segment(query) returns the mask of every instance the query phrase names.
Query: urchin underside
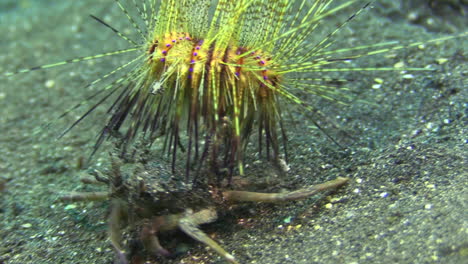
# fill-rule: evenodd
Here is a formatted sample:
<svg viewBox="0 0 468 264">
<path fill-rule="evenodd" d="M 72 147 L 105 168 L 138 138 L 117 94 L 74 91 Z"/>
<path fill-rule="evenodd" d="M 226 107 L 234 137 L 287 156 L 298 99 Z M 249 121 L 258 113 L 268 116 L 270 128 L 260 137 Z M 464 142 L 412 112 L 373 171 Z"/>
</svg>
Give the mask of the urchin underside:
<svg viewBox="0 0 468 264">
<path fill-rule="evenodd" d="M 165 147 L 172 156 L 174 166 L 177 150 L 181 148 L 187 152 L 187 176 L 191 162 L 197 162 L 199 167 L 208 159 L 211 169 L 228 168 L 230 176 L 236 163 L 242 175 L 243 151 L 254 128 L 258 128 L 260 152 L 264 141 L 268 157 L 278 158 L 279 148 L 277 130 L 281 123 L 281 115 L 277 92 L 280 88 L 281 76 L 269 68 L 274 63 L 268 53 L 238 46 L 233 43 L 223 48 L 218 48 L 216 41 L 192 38 L 189 33 L 170 33 L 163 36 L 158 36 L 148 45 L 145 64 L 139 69 L 135 79 L 126 86 L 122 86 L 123 90 L 111 108 L 112 115 L 101 137 L 112 131 L 118 131 L 127 118 L 130 121 L 124 136 L 124 147 L 133 140 L 140 130 L 151 140 L 164 135 Z M 181 135 L 181 131 L 186 131 L 185 135 Z"/>
</svg>

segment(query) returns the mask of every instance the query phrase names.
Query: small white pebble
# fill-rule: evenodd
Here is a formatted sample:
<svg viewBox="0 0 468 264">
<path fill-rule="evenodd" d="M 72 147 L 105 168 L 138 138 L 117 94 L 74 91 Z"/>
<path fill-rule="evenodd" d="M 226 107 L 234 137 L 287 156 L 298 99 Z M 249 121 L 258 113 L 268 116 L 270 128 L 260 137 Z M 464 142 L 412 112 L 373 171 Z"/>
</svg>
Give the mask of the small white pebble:
<svg viewBox="0 0 468 264">
<path fill-rule="evenodd" d="M 74 149 L 70 146 L 66 146 L 62 149 L 65 151 L 70 151 Z"/>
<path fill-rule="evenodd" d="M 412 132 L 412 136 L 416 136 L 420 134 L 422 131 L 423 130 L 417 129 Z"/>
<path fill-rule="evenodd" d="M 406 64 L 402 61 L 399 62 L 395 64 L 394 63 L 394 68 L 403 68 L 405 65 Z"/>
<path fill-rule="evenodd" d="M 433 122 L 429 122 L 430 123 L 427 123 L 426 127 L 427 129 L 431 129 L 436 126 L 434 124 Z"/>
<path fill-rule="evenodd" d="M 401 77 L 404 79 L 414 79 L 414 75 L 412 74 L 406 74 Z"/>
<path fill-rule="evenodd" d="M 413 11 L 414 12 L 410 12 L 407 16 L 407 19 L 410 21 L 415 21 L 419 18 L 419 14 L 418 13 Z"/>
<path fill-rule="evenodd" d="M 384 198 L 388 196 L 388 193 L 386 192 L 384 192 L 379 195 L 383 198 Z"/>
<path fill-rule="evenodd" d="M 433 205 L 431 204 L 427 204 L 423 207 L 427 210 L 428 210 L 432 209 Z"/>
<path fill-rule="evenodd" d="M 385 81 L 381 78 L 374 78 L 374 81 L 379 84 L 381 84 Z"/>
<path fill-rule="evenodd" d="M 432 18 L 428 18 L 426 21 L 428 25 L 434 25 L 435 24 L 435 20 Z"/>
<path fill-rule="evenodd" d="M 70 204 L 64 207 L 66 208 L 63 209 L 68 210 L 74 209 L 78 206 L 76 204 Z"/>
<path fill-rule="evenodd" d="M 440 65 L 444 64 L 449 60 L 446 58 L 439 58 L 435 60 L 437 61 L 436 62 Z"/>
<path fill-rule="evenodd" d="M 48 88 L 53 88 L 55 85 L 55 81 L 53 80 L 47 80 L 45 83 L 45 87 Z"/>
</svg>

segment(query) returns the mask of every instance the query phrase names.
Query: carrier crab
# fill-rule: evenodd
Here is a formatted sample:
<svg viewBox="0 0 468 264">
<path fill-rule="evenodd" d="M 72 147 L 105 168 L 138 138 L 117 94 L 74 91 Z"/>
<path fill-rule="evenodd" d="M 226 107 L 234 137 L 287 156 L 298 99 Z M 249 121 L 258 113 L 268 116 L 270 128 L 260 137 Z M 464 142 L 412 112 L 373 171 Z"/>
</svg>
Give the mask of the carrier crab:
<svg viewBox="0 0 468 264">
<path fill-rule="evenodd" d="M 214 250 L 228 262 L 233 263 L 240 263 L 236 258 L 200 229 L 199 225 L 214 222 L 218 217 L 218 212 L 229 209 L 229 204 L 241 202 L 256 202 L 275 203 L 301 199 L 309 197 L 320 192 L 337 188 L 345 184 L 349 179 L 342 177 L 320 184 L 293 191 L 277 193 L 264 193 L 253 191 L 263 187 L 266 177 L 233 177 L 231 183 L 224 181 L 219 182 L 215 177 L 196 177 L 194 181 L 187 182 L 183 173 L 173 173 L 172 169 L 152 159 L 135 162 L 125 162 L 121 159 L 112 158 L 111 167 L 107 172 L 93 171 L 94 178 L 82 178 L 84 183 L 106 184 L 109 191 L 97 192 L 70 193 L 60 197 L 64 201 L 90 201 L 111 200 L 111 212 L 109 218 L 109 234 L 111 242 L 118 256 L 118 263 L 135 263 L 133 259 L 142 259 L 144 255 L 170 256 L 171 254 L 164 246 L 164 241 L 159 241 L 158 234 L 175 229 L 180 229 L 187 235 Z M 138 241 L 144 248 L 129 250 L 129 245 L 124 245 L 123 232 L 134 241 Z"/>
</svg>

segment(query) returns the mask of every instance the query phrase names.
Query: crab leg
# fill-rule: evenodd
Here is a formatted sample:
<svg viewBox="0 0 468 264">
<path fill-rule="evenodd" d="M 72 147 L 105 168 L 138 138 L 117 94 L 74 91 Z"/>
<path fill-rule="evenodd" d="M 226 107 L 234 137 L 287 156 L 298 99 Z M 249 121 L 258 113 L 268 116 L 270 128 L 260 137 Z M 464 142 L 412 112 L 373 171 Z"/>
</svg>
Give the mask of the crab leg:
<svg viewBox="0 0 468 264">
<path fill-rule="evenodd" d="M 282 193 L 262 193 L 243 191 L 227 191 L 223 192 L 223 196 L 226 201 L 235 202 L 244 202 L 248 201 L 255 202 L 268 202 L 273 203 L 278 202 L 282 202 L 301 199 L 309 197 L 319 192 L 324 191 L 331 189 L 337 188 L 345 184 L 350 178 L 339 177 L 339 178 L 320 184 L 315 185 L 302 189 L 294 191 Z"/>
<path fill-rule="evenodd" d="M 123 205 L 119 200 L 114 200 L 111 204 L 111 210 L 109 220 L 109 230 L 108 230 L 111 243 L 115 250 L 117 254 L 119 260 L 118 264 L 127 264 L 125 256 L 125 252 L 120 245 L 121 237 L 122 235 L 120 229 L 123 218 L 125 214 L 125 210 Z"/>
<path fill-rule="evenodd" d="M 106 200 L 110 198 L 110 193 L 108 192 L 70 192 L 70 193 L 63 195 L 59 198 L 62 201 L 69 201 L 73 202 L 80 201 L 102 201 Z M 106 184 L 106 179 L 102 175 L 102 173 L 96 170 L 94 173 L 95 178 L 87 177 L 83 176 L 79 178 L 83 183 L 88 184 Z"/>
<path fill-rule="evenodd" d="M 216 242 L 209 237 L 201 230 L 198 227 L 199 224 L 208 223 L 215 221 L 217 217 L 216 211 L 212 208 L 193 213 L 191 210 L 187 210 L 186 215 L 180 219 L 178 225 L 181 230 L 194 239 L 205 244 L 214 250 L 220 255 L 226 259 L 229 263 L 239 264 L 235 259 L 233 255 L 230 254 L 226 251 Z"/>
<path fill-rule="evenodd" d="M 70 201 L 74 202 L 77 201 L 103 201 L 108 199 L 109 197 L 109 193 L 107 192 L 72 192 L 67 194 L 60 197 L 59 199 L 62 201 Z"/>
</svg>

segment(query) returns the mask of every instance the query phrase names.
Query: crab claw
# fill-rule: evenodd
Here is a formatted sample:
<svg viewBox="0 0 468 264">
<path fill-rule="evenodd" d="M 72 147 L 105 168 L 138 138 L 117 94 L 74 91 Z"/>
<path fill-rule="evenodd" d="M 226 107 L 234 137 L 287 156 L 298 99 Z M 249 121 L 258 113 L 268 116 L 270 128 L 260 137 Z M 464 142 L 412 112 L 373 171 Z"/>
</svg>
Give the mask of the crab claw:
<svg viewBox="0 0 468 264">
<path fill-rule="evenodd" d="M 146 223 L 143 227 L 140 234 L 140 237 L 146 250 L 152 253 L 153 254 L 165 256 L 170 256 L 170 252 L 163 247 L 161 245 L 157 236 L 157 229 L 154 224 Z"/>
<path fill-rule="evenodd" d="M 180 219 L 178 225 L 181 230 L 188 235 L 194 239 L 208 246 L 217 252 L 221 256 L 231 263 L 236 264 L 240 263 L 236 261 L 235 257 L 226 251 L 216 242 L 207 235 L 200 229 L 198 227 L 199 224 L 208 223 L 215 221 L 217 217 L 216 211 L 212 208 L 208 208 L 195 213 L 191 210 L 187 210 L 184 217 Z"/>
</svg>

